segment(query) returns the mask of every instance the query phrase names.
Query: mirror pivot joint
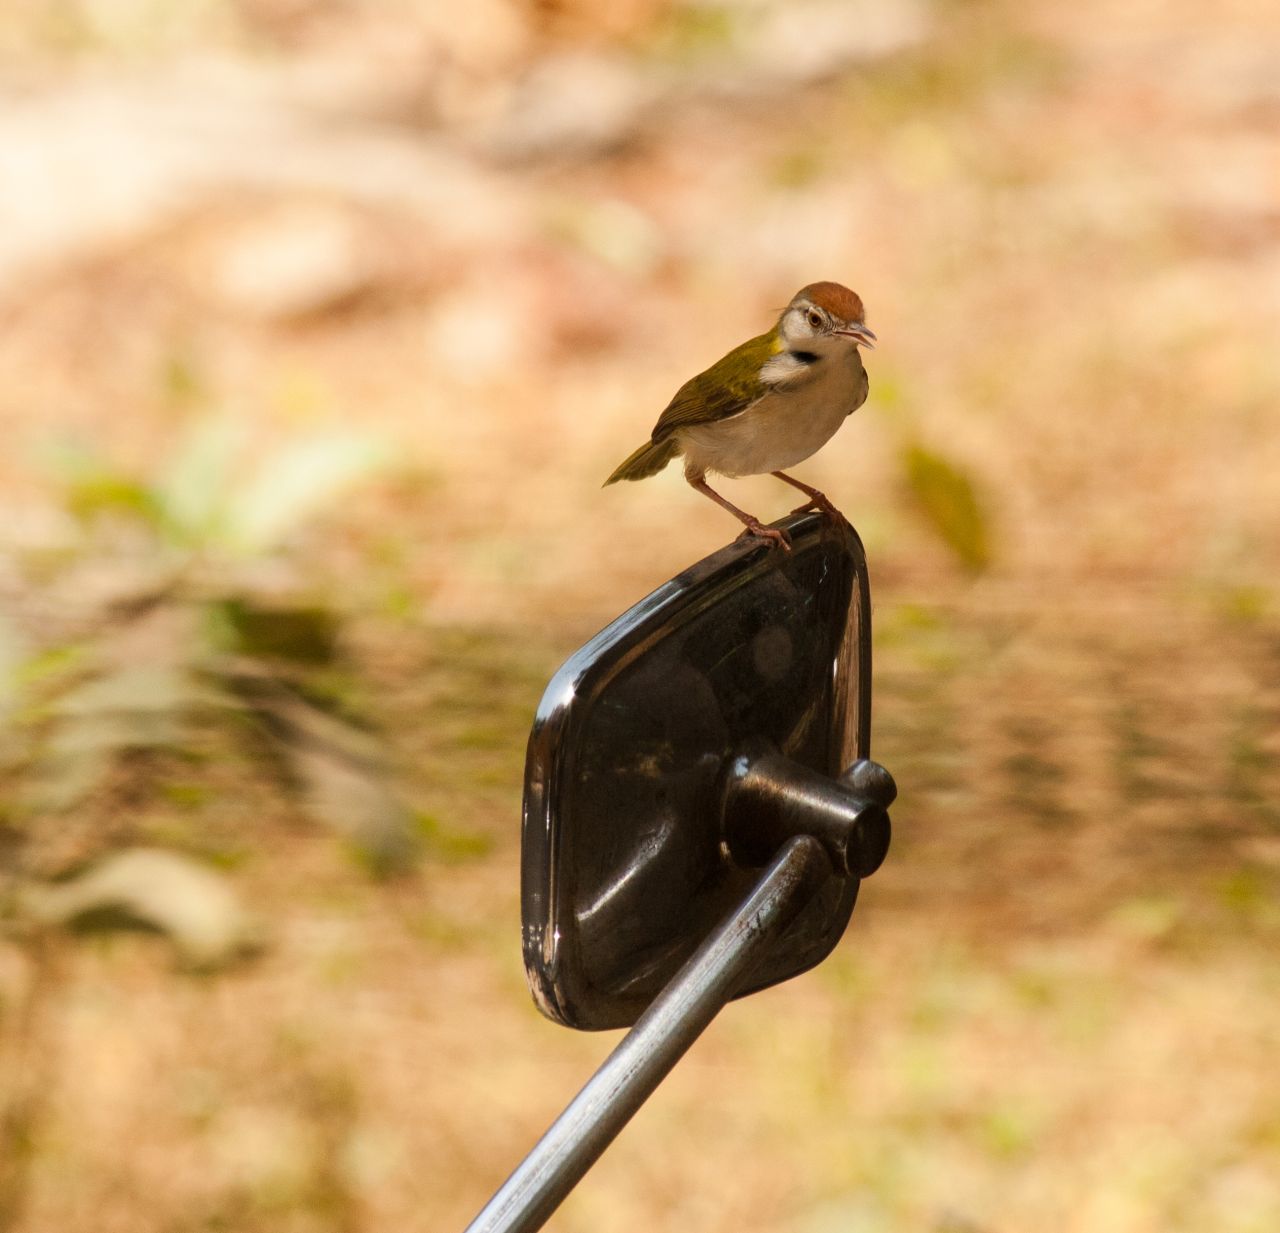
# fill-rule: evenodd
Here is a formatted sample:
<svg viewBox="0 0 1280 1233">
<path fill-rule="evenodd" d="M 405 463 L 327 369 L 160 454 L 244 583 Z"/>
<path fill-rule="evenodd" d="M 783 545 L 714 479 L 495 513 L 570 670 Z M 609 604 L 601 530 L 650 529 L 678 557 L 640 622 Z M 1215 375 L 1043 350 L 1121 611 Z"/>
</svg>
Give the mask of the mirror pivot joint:
<svg viewBox="0 0 1280 1233">
<path fill-rule="evenodd" d="M 721 795 L 722 833 L 731 858 L 742 867 L 759 868 L 768 863 L 788 840 L 799 835 L 811 835 L 820 842 L 837 873 L 863 879 L 878 870 L 887 853 L 892 833 L 888 810 L 897 794 L 891 774 L 881 765 L 866 759 L 857 760 L 837 780 L 819 773 L 762 744 L 729 758 Z"/>
</svg>

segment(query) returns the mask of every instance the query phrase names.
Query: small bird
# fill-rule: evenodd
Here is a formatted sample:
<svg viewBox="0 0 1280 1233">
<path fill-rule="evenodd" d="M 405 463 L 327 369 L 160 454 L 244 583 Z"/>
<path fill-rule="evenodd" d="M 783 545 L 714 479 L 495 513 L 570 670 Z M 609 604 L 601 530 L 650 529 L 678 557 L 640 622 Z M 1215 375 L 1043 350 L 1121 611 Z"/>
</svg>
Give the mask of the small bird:
<svg viewBox="0 0 1280 1233">
<path fill-rule="evenodd" d="M 675 456 L 683 455 L 687 483 L 737 517 L 751 534 L 789 551 L 789 536 L 731 504 L 706 483 L 709 471 L 732 478 L 769 473 L 807 494 L 808 501 L 796 511 L 817 509 L 833 517 L 841 517 L 822 492 L 783 472 L 818 451 L 868 396 L 868 380 L 858 347 L 874 348 L 876 336 L 865 324 L 861 297 L 839 283 L 820 280 L 797 292 L 772 330 L 744 343 L 681 386 L 659 418 L 649 441 L 623 461 L 604 483 L 647 478 L 663 469 Z"/>
</svg>

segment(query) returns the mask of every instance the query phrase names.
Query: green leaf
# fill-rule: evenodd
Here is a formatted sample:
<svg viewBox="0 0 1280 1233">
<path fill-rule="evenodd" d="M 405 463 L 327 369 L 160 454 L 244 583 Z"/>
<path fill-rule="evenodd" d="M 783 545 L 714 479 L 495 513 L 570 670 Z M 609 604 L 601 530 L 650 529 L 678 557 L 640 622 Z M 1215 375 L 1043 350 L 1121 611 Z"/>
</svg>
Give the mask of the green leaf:
<svg viewBox="0 0 1280 1233">
<path fill-rule="evenodd" d="M 176 407 L 186 407 L 199 401 L 205 393 L 205 382 L 192 350 L 186 345 L 179 344 L 174 346 L 163 358 L 160 376 L 162 391 L 169 403 Z"/>
<path fill-rule="evenodd" d="M 211 604 L 210 613 L 216 623 L 217 631 L 235 653 L 259 658 L 284 660 L 302 665 L 323 665 L 333 663 L 337 657 L 338 617 L 332 610 L 319 606 L 274 607 L 256 603 L 243 597 L 233 597 Z"/>
<path fill-rule="evenodd" d="M 100 515 L 114 513 L 135 517 L 156 528 L 163 523 L 163 512 L 153 492 L 142 483 L 128 477 L 104 471 L 72 482 L 67 488 L 67 506 L 71 513 L 82 521 L 87 522 Z"/>
<path fill-rule="evenodd" d="M 188 431 L 155 487 L 156 498 L 171 531 L 180 542 L 198 546 L 216 538 L 226 515 L 228 492 L 234 473 L 234 464 L 245 443 L 248 428 L 242 423 L 220 415 L 197 420 Z"/>
<path fill-rule="evenodd" d="M 918 511 L 966 569 L 976 574 L 984 570 L 991 562 L 988 522 L 973 479 L 954 462 L 917 442 L 911 442 L 903 449 L 902 458 L 908 494 Z"/>
<path fill-rule="evenodd" d="M 414 818 L 418 832 L 428 847 L 432 855 L 446 863 L 458 863 L 481 858 L 489 854 L 493 847 L 493 841 L 489 834 L 448 826 L 436 815 L 422 811 L 415 811 Z"/>
<path fill-rule="evenodd" d="M 45 444 L 40 451 L 44 464 L 51 475 L 63 488 L 68 511 L 83 522 L 105 513 L 122 513 L 138 517 L 153 525 L 158 525 L 162 517 L 155 495 L 144 482 L 111 464 L 99 453 L 81 442 L 59 440 Z"/>
<path fill-rule="evenodd" d="M 234 498 L 227 512 L 226 538 L 229 546 L 245 553 L 261 552 L 274 547 L 350 489 L 389 465 L 393 454 L 383 442 L 361 435 L 342 433 L 311 437 L 292 445 L 266 461 L 257 477 Z"/>
<path fill-rule="evenodd" d="M 23 668 L 28 659 L 23 641 L 16 628 L 8 618 L 0 613 L 0 723 L 6 722 L 14 710 L 21 682 Z"/>
</svg>

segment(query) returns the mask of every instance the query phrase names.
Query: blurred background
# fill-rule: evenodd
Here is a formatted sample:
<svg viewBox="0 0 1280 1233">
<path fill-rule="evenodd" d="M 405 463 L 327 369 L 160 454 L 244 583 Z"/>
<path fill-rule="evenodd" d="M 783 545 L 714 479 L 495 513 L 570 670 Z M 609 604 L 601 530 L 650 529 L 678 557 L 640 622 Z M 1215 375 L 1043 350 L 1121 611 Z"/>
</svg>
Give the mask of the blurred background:
<svg viewBox="0 0 1280 1233">
<path fill-rule="evenodd" d="M 520 969 L 517 870 L 523 741 L 543 683 L 563 657 L 617 613 L 739 529 L 670 473 L 600 491 L 682 381 L 755 332 L 808 280 L 835 278 L 860 291 L 877 334 L 868 404 L 799 475 L 832 495 L 867 542 L 876 608 L 875 753 L 899 778 L 894 848 L 828 963 L 723 1015 L 550 1225 L 567 1233 L 642 1229 L 801 1233 L 1266 1230 L 1280 1226 L 1280 591 L 1280 8 L 1251 0 L 1060 4 L 1003 0 L 467 0 L 6 0 L 0 27 L 0 1230 L 345 1232 L 461 1229 L 615 1041 L 555 1029 L 532 1008 Z M 795 503 L 775 480 L 746 480 L 725 491 L 768 519 Z"/>
</svg>

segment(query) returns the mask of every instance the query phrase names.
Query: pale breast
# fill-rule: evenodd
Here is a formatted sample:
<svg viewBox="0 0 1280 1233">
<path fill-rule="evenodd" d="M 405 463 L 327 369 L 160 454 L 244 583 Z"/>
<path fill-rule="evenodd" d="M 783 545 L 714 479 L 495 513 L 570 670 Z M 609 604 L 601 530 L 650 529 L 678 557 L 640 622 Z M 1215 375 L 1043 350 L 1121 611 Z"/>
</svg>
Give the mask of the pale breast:
<svg viewBox="0 0 1280 1233">
<path fill-rule="evenodd" d="M 816 452 L 833 436 L 850 412 L 865 398 L 865 374 L 859 361 L 855 372 L 845 364 L 832 365 L 831 371 L 798 389 L 770 393 L 738 415 L 717 422 L 683 427 L 677 433 L 688 472 L 715 472 L 730 477 L 762 474 L 794 466 Z"/>
</svg>

